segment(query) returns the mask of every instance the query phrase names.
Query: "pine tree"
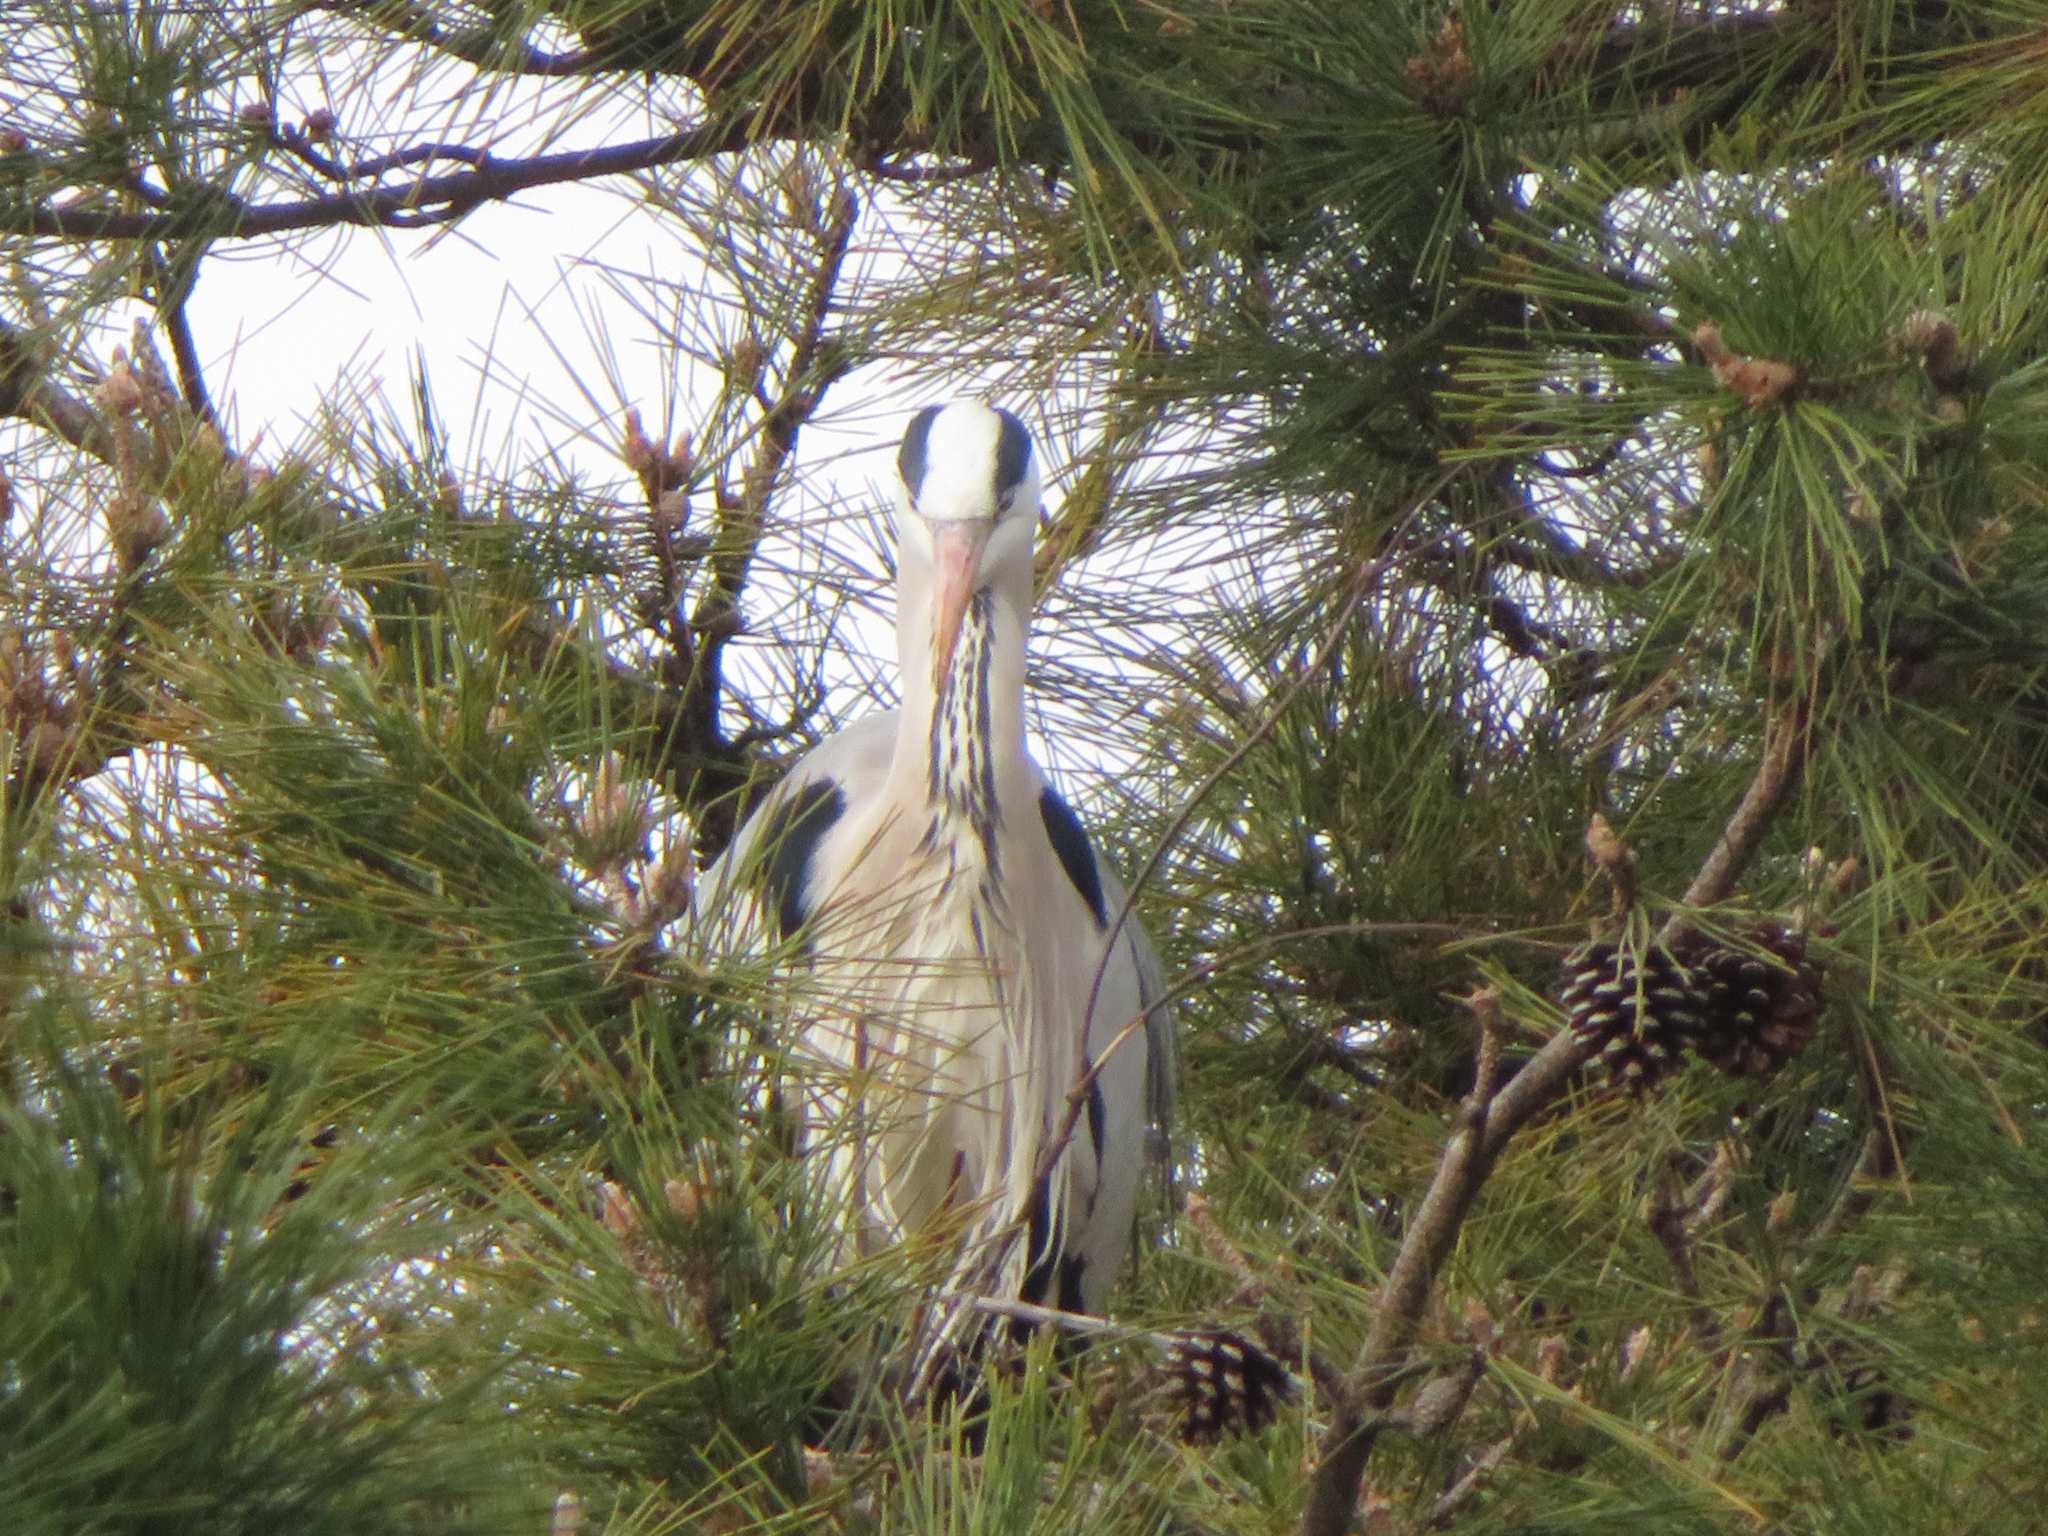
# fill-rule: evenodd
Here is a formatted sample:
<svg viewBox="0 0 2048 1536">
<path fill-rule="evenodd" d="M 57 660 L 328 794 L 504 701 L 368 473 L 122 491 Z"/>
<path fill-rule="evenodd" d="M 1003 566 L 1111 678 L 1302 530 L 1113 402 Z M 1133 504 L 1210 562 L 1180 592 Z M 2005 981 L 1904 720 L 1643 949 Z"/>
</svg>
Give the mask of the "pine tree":
<svg viewBox="0 0 2048 1536">
<path fill-rule="evenodd" d="M 19 1531 L 413 1531 L 2025 1532 L 2038 1527 L 2048 1409 L 2047 1190 L 2048 626 L 2048 146 L 2038 13 L 2025 6 L 1348 5 L 1306 0 L 577 0 L 293 6 L 29 1 L 0 15 L 0 1085 L 0 1500 Z M 692 877 L 784 764 L 884 689 L 874 508 L 828 502 L 829 445 L 891 438 L 911 399 L 986 388 L 1033 420 L 1060 495 L 1044 536 L 1033 700 L 1058 769 L 1130 874 L 1178 989 L 1187 1069 L 1176 1165 L 1105 1335 L 988 1372 L 981 1420 L 898 1392 L 891 1338 L 934 1270 L 918 1251 L 839 1269 L 780 1094 L 776 970 L 702 952 L 686 921 Z M 335 385 L 317 421 L 277 421 L 193 307 L 260 261 L 311 290 L 277 325 L 311 325 L 370 237 L 419 263 L 573 191 L 659 214 L 667 255 L 588 249 L 597 362 L 497 443 L 460 436 L 443 408 L 474 356 Z M 499 379 L 577 323 L 559 309 L 479 346 Z M 674 369 L 674 399 L 630 399 L 608 359 L 653 345 Z"/>
</svg>

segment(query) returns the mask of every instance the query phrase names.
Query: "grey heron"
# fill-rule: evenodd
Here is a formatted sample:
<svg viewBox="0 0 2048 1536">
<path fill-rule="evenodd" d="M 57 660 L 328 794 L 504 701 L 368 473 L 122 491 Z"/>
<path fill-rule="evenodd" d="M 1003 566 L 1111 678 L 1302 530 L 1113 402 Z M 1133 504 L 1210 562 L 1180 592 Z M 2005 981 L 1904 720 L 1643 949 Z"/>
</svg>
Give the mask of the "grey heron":
<svg viewBox="0 0 2048 1536">
<path fill-rule="evenodd" d="M 1099 1311 L 1130 1247 L 1148 1146 L 1171 1112 L 1174 1052 L 1157 959 L 1126 907 L 1125 890 L 1025 745 L 1025 657 L 1041 485 L 1031 438 L 1017 416 L 970 399 L 918 411 L 899 447 L 896 530 L 901 707 L 864 717 L 805 754 L 750 818 L 702 888 L 708 904 L 739 908 L 756 936 L 800 941 L 806 974 L 792 1022 L 801 1049 L 821 1067 L 806 1112 L 848 1206 L 851 1245 L 862 1254 L 932 1229 L 956 1234 L 954 1284 L 987 1295 L 1070 1311 Z"/>
</svg>

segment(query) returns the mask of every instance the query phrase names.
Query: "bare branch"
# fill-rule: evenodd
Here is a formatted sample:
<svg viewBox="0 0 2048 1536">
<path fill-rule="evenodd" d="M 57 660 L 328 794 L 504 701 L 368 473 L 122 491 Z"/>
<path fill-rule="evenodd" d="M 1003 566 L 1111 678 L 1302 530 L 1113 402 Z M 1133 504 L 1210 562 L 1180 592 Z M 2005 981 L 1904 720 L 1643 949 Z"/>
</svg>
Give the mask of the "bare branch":
<svg viewBox="0 0 2048 1536">
<path fill-rule="evenodd" d="M 1341 1406 L 1322 1442 L 1302 1525 L 1303 1536 L 1343 1536 L 1355 1512 L 1365 1466 L 1394 1395 L 1435 1283 L 1477 1194 L 1509 1140 L 1571 1082 L 1600 1047 L 1568 1030 L 1558 1033 L 1495 1094 L 1483 1093 L 1483 1079 L 1460 1107 L 1458 1119 L 1382 1289 L 1375 1323 L 1352 1377 L 1355 1402 Z M 1687 905 L 1704 905 L 1728 895 L 1795 785 L 1808 748 L 1807 707 L 1803 700 L 1781 710 L 1770 728 L 1761 765 L 1686 895 Z"/>
<path fill-rule="evenodd" d="M 205 250 L 205 242 L 195 242 L 153 259 L 158 287 L 158 309 L 171 345 L 185 404 L 199 420 L 218 426 L 187 311 Z"/>
<path fill-rule="evenodd" d="M 724 648 L 738 632 L 739 605 L 751 565 L 765 532 L 767 500 L 796 446 L 800 434 L 845 366 L 827 358 L 827 325 L 859 213 L 858 199 L 841 187 L 834 195 L 828 215 L 817 232 L 819 255 L 795 331 L 782 394 L 770 406 L 760 426 L 757 452 L 746 470 L 744 489 L 735 503 L 721 498 L 719 527 L 710 545 L 710 578 L 691 615 L 689 629 L 696 638 L 694 656 L 681 632 L 674 660 L 685 686 L 680 707 L 692 735 L 703 740 L 723 740 L 717 722 Z M 729 798 L 709 802 L 699 822 L 702 851 L 711 856 L 730 839 L 742 809 Z"/>
<path fill-rule="evenodd" d="M 113 463 L 116 451 L 113 435 L 92 405 L 53 382 L 27 333 L 0 319 L 0 417 L 14 417 L 48 429 L 73 446 L 108 464 Z"/>
<path fill-rule="evenodd" d="M 1689 1302 L 1689 1326 L 1699 1345 L 1710 1351 L 1718 1351 L 1721 1345 L 1719 1324 L 1712 1311 L 1703 1304 L 1692 1252 L 1684 1201 L 1667 1181 L 1650 1207 L 1647 1224 L 1664 1249 L 1678 1290 Z"/>
<path fill-rule="evenodd" d="M 1453 1247 L 1463 1220 L 1507 1138 L 1597 1050 L 1568 1031 L 1557 1036 L 1496 1095 L 1483 1074 L 1459 1109 L 1457 1123 L 1439 1159 L 1435 1177 L 1416 1212 L 1382 1290 L 1373 1328 L 1351 1379 L 1350 1402 L 1339 1402 L 1332 1424 L 1323 1438 L 1302 1527 L 1305 1536 L 1341 1536 L 1349 1527 L 1368 1458 L 1401 1379 L 1412 1364 L 1408 1354 L 1441 1266 Z M 1539 1099 L 1528 1089 L 1532 1074 L 1546 1083 Z"/>
<path fill-rule="evenodd" d="M 1705 907 L 1726 898 L 1754 855 L 1783 804 L 1797 784 L 1811 745 L 1808 701 L 1801 697 L 1782 707 L 1767 726 L 1762 763 L 1709 857 L 1683 896 L 1685 907 Z"/>
<path fill-rule="evenodd" d="M 1459 1509 L 1484 1487 L 1487 1481 L 1519 1441 L 1518 1432 L 1504 1437 L 1490 1446 L 1476 1458 L 1453 1486 L 1435 1502 L 1425 1522 L 1432 1528 L 1442 1528 L 1448 1525 Z"/>
<path fill-rule="evenodd" d="M 509 159 L 494 158 L 487 150 L 464 150 L 460 157 L 470 162 L 463 170 L 419 177 L 399 186 L 366 188 L 282 203 L 250 203 L 216 186 L 181 195 L 178 209 L 162 212 L 111 211 L 78 199 L 60 206 L 0 210 L 0 228 L 14 233 L 69 240 L 248 239 L 292 231 L 350 225 L 404 227 L 451 222 L 484 203 L 502 201 L 538 187 L 635 172 L 737 151 L 751 142 L 745 129 L 728 125 L 706 126 L 622 144 Z M 434 145 L 434 158 L 448 158 L 451 146 Z"/>
</svg>

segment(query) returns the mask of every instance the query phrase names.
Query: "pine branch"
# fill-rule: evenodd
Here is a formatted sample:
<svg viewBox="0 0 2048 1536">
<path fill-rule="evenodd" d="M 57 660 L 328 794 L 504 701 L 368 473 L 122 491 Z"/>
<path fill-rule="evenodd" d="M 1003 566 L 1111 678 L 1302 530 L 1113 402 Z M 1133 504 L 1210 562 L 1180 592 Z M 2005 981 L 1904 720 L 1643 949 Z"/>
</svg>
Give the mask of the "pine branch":
<svg viewBox="0 0 2048 1536">
<path fill-rule="evenodd" d="M 150 242 L 235 241 L 304 230 L 350 226 L 416 228 L 453 222 L 474 209 L 537 188 L 633 173 L 736 152 L 754 142 L 754 136 L 738 126 L 709 125 L 623 144 L 503 159 L 475 146 L 436 144 L 337 170 L 340 178 L 380 177 L 387 170 L 415 159 L 453 159 L 465 162 L 462 170 L 421 175 L 398 186 L 375 186 L 289 201 L 249 202 L 218 185 L 180 189 L 171 212 L 107 211 L 82 195 L 64 204 L 0 205 L 0 230 L 36 237 L 88 242 L 131 240 Z"/>
<path fill-rule="evenodd" d="M 724 740 L 718 723 L 724 647 L 739 633 L 739 605 L 756 552 L 767 530 L 769 499 L 795 451 L 801 433 L 851 363 L 832 349 L 829 323 L 860 212 L 854 194 L 839 187 L 816 231 L 817 256 L 790 339 L 791 353 L 782 392 L 768 406 L 759 427 L 756 447 L 737 498 L 720 495 L 718 528 L 710 540 L 710 578 L 691 615 L 690 632 L 698 639 L 694 656 L 681 636 L 667 676 L 683 684 L 682 709 L 685 725 L 694 740 Z M 712 782 L 695 785 L 690 799 L 700 810 L 700 851 L 710 858 L 729 841 L 745 808 L 729 790 L 745 786 L 722 773 Z"/>
<path fill-rule="evenodd" d="M 0 318 L 0 417 L 16 418 L 54 433 L 64 441 L 111 466 L 115 459 L 114 437 L 90 404 L 53 381 L 29 334 Z"/>
<path fill-rule="evenodd" d="M 1484 1070 L 1462 1104 L 1425 1196 L 1415 1212 L 1383 1287 L 1372 1331 L 1350 1378 L 1349 1403 L 1340 1405 L 1320 1444 L 1302 1525 L 1303 1536 L 1342 1536 L 1351 1523 L 1366 1466 L 1382 1423 L 1373 1416 L 1390 1410 L 1431 1294 L 1477 1196 L 1512 1137 L 1567 1088 L 1601 1045 L 1564 1029 L 1498 1088 Z M 1783 709 L 1768 736 L 1762 763 L 1685 896 L 1689 906 L 1710 904 L 1727 896 L 1791 792 L 1810 744 L 1804 702 Z"/>
</svg>

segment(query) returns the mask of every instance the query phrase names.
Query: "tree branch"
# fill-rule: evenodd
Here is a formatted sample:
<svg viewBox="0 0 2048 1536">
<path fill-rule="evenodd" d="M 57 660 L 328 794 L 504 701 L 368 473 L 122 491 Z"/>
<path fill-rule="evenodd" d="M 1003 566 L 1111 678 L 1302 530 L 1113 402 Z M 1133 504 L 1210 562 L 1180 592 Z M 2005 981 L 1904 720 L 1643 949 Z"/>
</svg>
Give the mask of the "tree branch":
<svg viewBox="0 0 2048 1536">
<path fill-rule="evenodd" d="M 69 444 L 108 464 L 115 460 L 114 436 L 88 402 L 51 381 L 29 335 L 5 320 L 0 320 L 0 417 L 13 417 L 50 430 Z"/>
<path fill-rule="evenodd" d="M 1366 1464 L 1404 1373 L 1427 1303 L 1476 1195 L 1512 1137 L 1559 1095 L 1601 1047 L 1567 1029 L 1556 1035 L 1495 1094 L 1484 1073 L 1466 1100 L 1382 1289 L 1374 1326 L 1352 1376 L 1351 1403 L 1340 1403 L 1321 1444 L 1302 1525 L 1303 1536 L 1344 1536 L 1356 1507 Z M 1684 898 L 1688 907 L 1724 899 L 1749 862 L 1798 779 L 1810 744 L 1807 703 L 1803 698 L 1780 710 L 1767 733 L 1763 761 Z"/>
<path fill-rule="evenodd" d="M 766 502 L 796 446 L 800 431 L 816 412 L 828 390 L 844 371 L 844 362 L 827 359 L 827 323 L 859 214 L 858 199 L 841 187 L 833 196 L 829 212 L 817 231 L 821 257 L 809 283 L 781 393 L 761 422 L 757 452 L 746 470 L 744 487 L 737 504 L 720 506 L 720 527 L 711 542 L 710 580 L 691 613 L 690 628 L 697 638 L 695 656 L 686 660 L 680 650 L 676 657 L 687 669 L 680 711 L 693 737 L 723 740 L 717 724 L 724 648 L 739 631 L 739 605 L 751 565 L 766 530 Z M 714 855 L 735 832 L 741 808 L 730 795 L 698 795 L 701 852 Z"/>
<path fill-rule="evenodd" d="M 114 211 L 87 205 L 81 198 L 60 207 L 0 208 L 0 230 L 37 237 L 87 241 L 112 240 L 246 239 L 292 231 L 350 225 L 404 227 L 451 222 L 484 203 L 504 200 L 537 187 L 634 172 L 738 151 L 752 142 L 748 131 L 732 125 L 705 126 L 624 144 L 507 159 L 459 146 L 435 145 L 435 158 L 462 158 L 470 162 L 462 170 L 418 177 L 402 185 L 338 192 L 291 202 L 252 204 L 217 187 L 183 195 L 177 209 L 161 212 Z"/>
<path fill-rule="evenodd" d="M 1767 726 L 1762 763 L 1713 850 L 1682 898 L 1683 906 L 1696 909 L 1721 901 L 1730 893 L 1798 781 L 1811 745 L 1809 701 L 1802 696 L 1781 707 Z M 1668 943 L 1681 920 L 1674 916 L 1663 936 Z"/>
<path fill-rule="evenodd" d="M 194 242 L 165 254 L 152 254 L 152 263 L 156 271 L 157 307 L 169 338 L 185 404 L 199 420 L 218 426 L 187 310 L 205 251 L 205 242 Z"/>
</svg>

